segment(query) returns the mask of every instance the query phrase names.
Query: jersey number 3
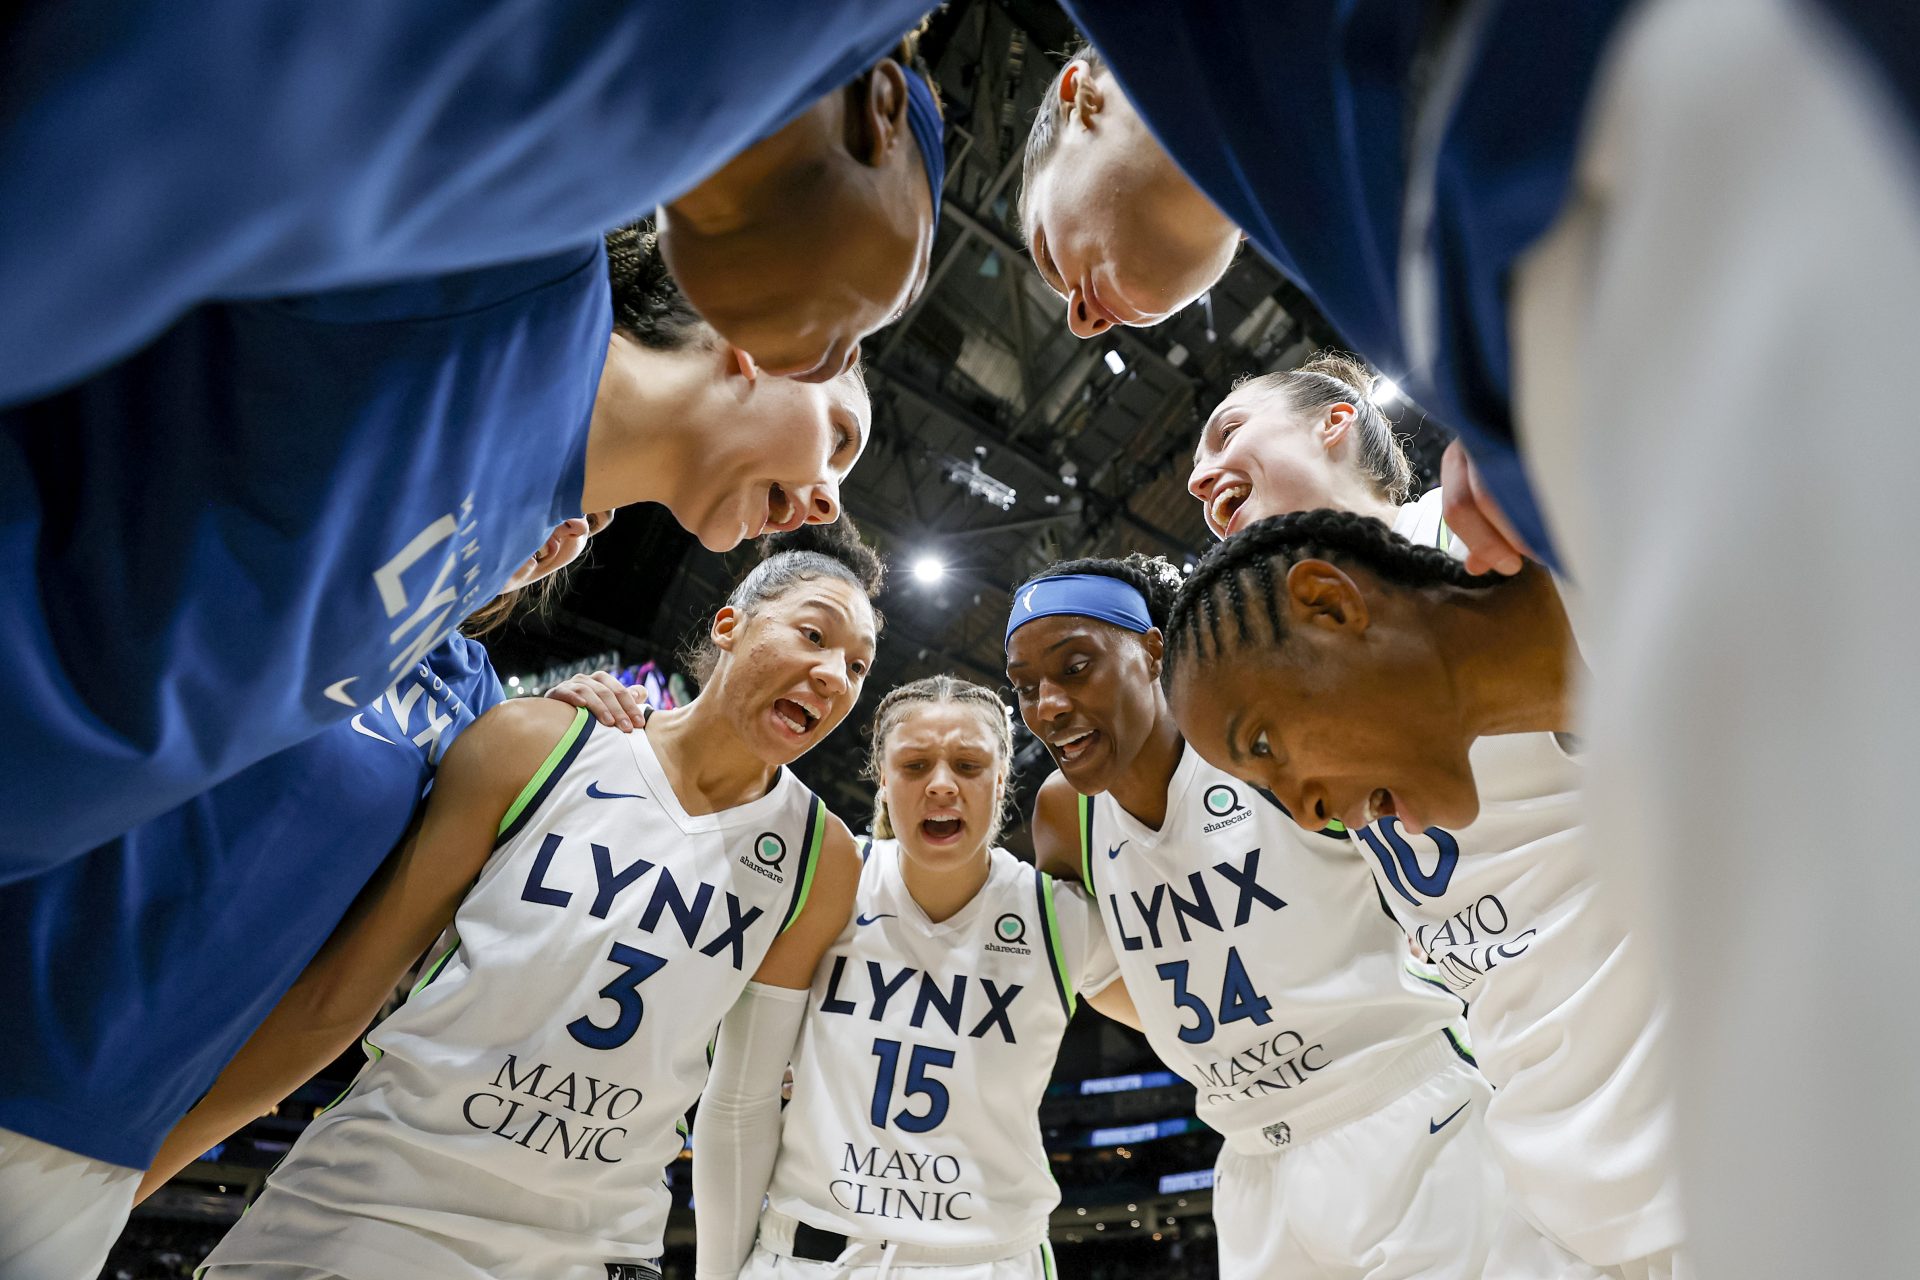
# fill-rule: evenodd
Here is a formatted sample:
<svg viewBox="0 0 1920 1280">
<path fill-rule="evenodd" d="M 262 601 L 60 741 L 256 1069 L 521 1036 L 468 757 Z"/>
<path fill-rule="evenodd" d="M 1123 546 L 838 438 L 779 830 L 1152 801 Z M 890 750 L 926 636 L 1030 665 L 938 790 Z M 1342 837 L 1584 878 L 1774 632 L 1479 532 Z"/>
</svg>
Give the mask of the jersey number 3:
<svg viewBox="0 0 1920 1280">
<path fill-rule="evenodd" d="M 639 1028 L 644 1014 L 644 1001 L 638 991 L 639 985 L 666 965 L 667 959 L 622 943 L 614 943 L 608 957 L 623 970 L 597 993 L 602 999 L 612 1001 L 618 1010 L 611 1025 L 601 1026 L 585 1015 L 568 1024 L 567 1029 L 574 1039 L 586 1047 L 598 1050 L 611 1050 L 626 1044 Z"/>
<path fill-rule="evenodd" d="M 893 1125 L 909 1133 L 924 1133 L 937 1127 L 946 1117 L 951 1102 L 946 1085 L 926 1074 L 930 1067 L 951 1068 L 955 1061 L 955 1052 L 923 1045 L 912 1045 L 902 1097 L 924 1096 L 929 1104 L 924 1114 L 916 1114 L 904 1107 L 891 1117 Z M 884 1129 L 888 1125 L 902 1044 L 898 1041 L 881 1038 L 875 1040 L 872 1053 L 879 1059 L 869 1118 L 876 1128 Z"/>
</svg>

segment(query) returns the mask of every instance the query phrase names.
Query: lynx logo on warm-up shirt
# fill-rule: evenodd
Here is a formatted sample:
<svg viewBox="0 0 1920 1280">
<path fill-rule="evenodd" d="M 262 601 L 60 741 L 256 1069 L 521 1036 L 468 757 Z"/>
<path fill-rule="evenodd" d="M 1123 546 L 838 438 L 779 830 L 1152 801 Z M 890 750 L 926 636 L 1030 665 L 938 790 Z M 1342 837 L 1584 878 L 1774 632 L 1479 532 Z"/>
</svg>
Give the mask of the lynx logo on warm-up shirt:
<svg viewBox="0 0 1920 1280">
<path fill-rule="evenodd" d="M 468 494 L 456 511 L 441 515 L 416 534 L 371 575 L 384 615 L 391 629 L 387 636 L 389 677 L 420 661 L 480 602 L 480 593 L 493 585 L 480 582 L 478 527 L 474 494 Z M 330 700 L 359 707 L 362 692 L 353 688 L 359 677 L 351 676 L 328 683 L 322 691 Z"/>
</svg>

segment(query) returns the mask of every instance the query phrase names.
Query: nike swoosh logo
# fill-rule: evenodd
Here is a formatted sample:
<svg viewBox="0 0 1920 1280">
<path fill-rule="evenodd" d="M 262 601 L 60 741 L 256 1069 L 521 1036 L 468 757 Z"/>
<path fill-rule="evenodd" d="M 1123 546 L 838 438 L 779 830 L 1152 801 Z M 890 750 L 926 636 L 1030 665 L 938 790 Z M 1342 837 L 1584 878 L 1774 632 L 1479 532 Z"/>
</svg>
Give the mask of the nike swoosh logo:
<svg viewBox="0 0 1920 1280">
<path fill-rule="evenodd" d="M 1111 859 L 1117 858 L 1123 848 L 1131 840 L 1123 840 L 1120 844 L 1109 848 L 1106 855 Z"/>
<path fill-rule="evenodd" d="M 861 926 L 869 925 L 876 922 L 881 919 L 890 918 L 895 918 L 894 913 L 881 913 L 871 916 L 863 915 L 857 916 L 857 924 Z"/>
<path fill-rule="evenodd" d="M 358 733 L 390 745 L 395 745 L 392 740 L 365 726 L 363 722 L 364 712 L 352 718 L 351 727 Z"/>
<path fill-rule="evenodd" d="M 328 686 L 324 691 L 324 696 L 341 704 L 352 707 L 357 705 L 356 701 L 346 693 L 347 686 L 356 681 L 358 677 L 347 677 Z"/>
<path fill-rule="evenodd" d="M 1436 1134 L 1470 1105 L 1470 1099 L 1459 1106 L 1443 1120 L 1435 1122 L 1430 1119 L 1430 1134 Z"/>
<path fill-rule="evenodd" d="M 646 799 L 644 795 L 636 794 L 607 792 L 599 789 L 596 781 L 589 783 L 585 790 L 586 795 L 590 798 L 599 799 L 619 799 L 623 798 Z"/>
</svg>

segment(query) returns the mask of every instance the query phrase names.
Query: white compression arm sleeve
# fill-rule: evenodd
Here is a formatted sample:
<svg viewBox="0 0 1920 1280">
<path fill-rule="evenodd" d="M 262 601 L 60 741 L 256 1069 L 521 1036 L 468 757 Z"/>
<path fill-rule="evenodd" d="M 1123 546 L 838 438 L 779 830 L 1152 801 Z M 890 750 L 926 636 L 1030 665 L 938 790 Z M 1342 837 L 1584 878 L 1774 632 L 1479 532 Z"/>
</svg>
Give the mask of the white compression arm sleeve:
<svg viewBox="0 0 1920 1280">
<path fill-rule="evenodd" d="M 735 1280 L 752 1251 L 762 1206 L 779 1150 L 781 1088 L 807 1009 L 808 991 L 749 983 L 720 1026 L 708 1083 L 699 1102 L 694 1133 L 693 1175 L 696 1228 L 696 1280 Z"/>
</svg>

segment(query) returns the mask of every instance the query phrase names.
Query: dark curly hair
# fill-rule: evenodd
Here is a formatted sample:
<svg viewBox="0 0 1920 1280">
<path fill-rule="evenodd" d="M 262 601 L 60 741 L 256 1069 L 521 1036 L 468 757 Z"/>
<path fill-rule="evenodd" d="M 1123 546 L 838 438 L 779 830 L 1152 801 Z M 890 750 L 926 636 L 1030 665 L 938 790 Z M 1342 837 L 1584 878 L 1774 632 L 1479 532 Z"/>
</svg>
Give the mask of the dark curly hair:
<svg viewBox="0 0 1920 1280">
<path fill-rule="evenodd" d="M 1408 542 L 1379 520 L 1346 511 L 1323 509 L 1281 515 L 1258 521 L 1210 549 L 1179 589 L 1163 629 L 1166 641 L 1165 677 L 1184 659 L 1201 660 L 1227 650 L 1223 622 L 1231 616 L 1236 644 L 1254 639 L 1248 615 L 1257 606 L 1266 618 L 1268 642 L 1278 644 L 1286 637 L 1281 604 L 1286 574 L 1294 564 L 1310 558 L 1362 567 L 1390 585 L 1410 589 L 1444 586 L 1484 590 L 1511 580 L 1497 574 L 1474 575 L 1444 550 Z"/>
<path fill-rule="evenodd" d="M 1121 559 L 1101 558 L 1085 558 L 1059 562 L 1022 581 L 1018 586 L 1042 579 L 1068 575 L 1087 574 L 1107 576 L 1124 582 L 1139 592 L 1146 601 L 1149 619 L 1164 632 L 1182 578 L 1179 570 L 1165 558 L 1134 552 Z"/>
<path fill-rule="evenodd" d="M 785 595 L 803 581 L 826 578 L 842 580 L 859 588 L 870 602 L 883 586 L 887 566 L 878 553 L 864 541 L 850 518 L 844 517 L 832 524 L 804 525 L 792 531 L 763 537 L 756 544 L 762 558 L 731 592 L 724 604 L 749 616 L 767 602 Z M 704 632 L 681 656 L 682 663 L 702 685 L 709 679 L 720 656 L 709 635 Z M 877 633 L 885 621 L 878 609 L 873 610 Z"/>
</svg>

